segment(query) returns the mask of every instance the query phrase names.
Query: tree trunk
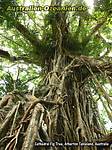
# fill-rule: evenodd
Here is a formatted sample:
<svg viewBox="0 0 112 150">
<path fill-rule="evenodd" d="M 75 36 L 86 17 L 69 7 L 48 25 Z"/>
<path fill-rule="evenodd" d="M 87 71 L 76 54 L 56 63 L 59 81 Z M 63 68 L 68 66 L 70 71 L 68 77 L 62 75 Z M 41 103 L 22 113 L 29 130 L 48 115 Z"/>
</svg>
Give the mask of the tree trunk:
<svg viewBox="0 0 112 150">
<path fill-rule="evenodd" d="M 57 150 L 70 149 L 77 150 L 81 149 L 88 150 L 95 149 L 95 146 L 89 146 L 92 144 L 95 143 L 96 139 L 101 138 L 105 132 L 104 128 L 101 124 L 98 110 L 97 103 L 92 97 L 91 88 L 89 85 L 90 80 L 87 75 L 87 68 L 83 66 L 83 61 L 81 61 L 80 56 L 78 61 L 77 62 L 77 57 L 74 57 L 73 59 L 58 52 L 55 56 L 52 66 L 51 70 L 48 74 L 46 78 L 46 86 L 47 84 L 50 88 L 51 87 L 47 95 L 46 96 L 46 100 L 48 101 L 52 101 L 56 103 L 60 103 L 63 105 L 53 107 L 49 109 L 48 110 L 50 114 L 49 115 L 48 134 L 50 138 L 50 141 L 55 143 L 56 147 L 52 148 Z M 78 145 L 76 144 L 81 142 L 85 142 L 83 143 L 89 142 L 90 145 L 88 146 L 76 146 Z"/>
<path fill-rule="evenodd" d="M 40 150 L 100 150 L 103 146 L 97 142 L 107 142 L 111 142 L 112 138 L 111 134 L 106 136 L 105 137 L 106 132 L 104 127 L 101 123 L 97 105 L 97 101 L 93 97 L 93 88 L 91 85 L 91 79 L 96 80 L 92 70 L 95 72 L 98 71 L 94 63 L 84 56 L 74 56 L 72 59 L 59 51 L 55 53 L 54 59 L 51 64 L 47 66 L 49 71 L 45 76 L 44 83 L 41 95 L 35 92 L 35 96 L 30 94 L 23 95 L 18 91 L 14 91 L 8 94 L 2 98 L 0 105 L 0 120 L 1 126 L 0 130 L 2 134 L 0 134 L 0 146 L 1 150 L 8 149 L 13 150 L 17 149 Z M 109 145 L 107 144 L 104 149 L 109 149 Z M 98 88 L 102 90 L 102 89 L 98 83 Z M 99 65 L 99 68 L 103 69 L 103 67 Z M 8 124 L 7 131 L 5 129 Z M 109 68 L 105 66 L 107 69 Z"/>
<path fill-rule="evenodd" d="M 108 70 L 112 68 L 112 66 L 99 64 L 97 68 L 97 61 L 86 56 L 82 56 L 84 49 L 84 44 L 86 45 L 89 41 L 92 35 L 104 24 L 105 20 L 104 20 L 96 25 L 87 37 L 86 36 L 84 40 L 81 44 L 78 40 L 70 39 L 71 35 L 68 31 L 68 25 L 66 22 L 66 14 L 59 12 L 53 13 L 49 12 L 48 16 L 49 20 L 46 20 L 49 22 L 48 27 L 50 24 L 51 37 L 49 37 L 50 41 L 54 42 L 54 46 L 50 42 L 51 45 L 46 48 L 42 45 L 38 39 L 34 36 L 22 25 L 17 22 L 14 26 L 19 30 L 28 41 L 37 49 L 41 49 L 38 52 L 39 59 L 42 59 L 42 64 L 45 68 L 45 78 L 43 83 L 44 91 L 42 91 L 41 95 L 35 93 L 35 97 L 33 94 L 22 95 L 21 93 L 14 93 L 14 91 L 3 99 L 0 104 L 0 116 L 3 116 L 0 119 L 1 126 L 0 131 L 1 132 L 0 139 L 0 150 L 21 150 L 19 149 L 26 150 L 90 150 L 100 150 L 101 147 L 95 141 L 103 141 L 107 142 L 105 139 L 112 138 L 111 134 L 102 140 L 98 139 L 103 138 L 106 132 L 104 127 L 101 123 L 98 109 L 97 102 L 93 97 L 91 82 L 92 78 L 97 81 L 97 86 L 103 93 L 106 99 L 110 100 L 108 96 L 103 89 L 101 89 L 100 85 L 95 78 L 94 73 L 98 73 L 99 69 L 103 70 L 107 69 L 107 73 L 111 73 Z M 2 57 L 7 58 L 10 60 L 11 58 L 9 54 L 1 50 L 2 54 Z M 57 0 L 52 0 L 53 5 L 61 6 L 61 1 Z M 12 105 L 16 105 L 15 107 L 10 106 L 10 100 Z M 46 49 L 51 49 L 47 52 Z M 7 131 L 4 130 L 7 126 Z M 3 113 L 7 112 L 4 116 Z M 7 109 L 7 108 L 9 108 L 9 113 Z"/>
</svg>

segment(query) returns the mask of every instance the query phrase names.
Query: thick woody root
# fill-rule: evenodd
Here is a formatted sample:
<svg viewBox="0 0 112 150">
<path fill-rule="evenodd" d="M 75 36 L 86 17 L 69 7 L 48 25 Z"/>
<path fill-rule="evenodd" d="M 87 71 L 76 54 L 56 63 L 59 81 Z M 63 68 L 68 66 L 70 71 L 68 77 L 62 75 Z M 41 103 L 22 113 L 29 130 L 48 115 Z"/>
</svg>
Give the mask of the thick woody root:
<svg viewBox="0 0 112 150">
<path fill-rule="evenodd" d="M 49 102 L 43 100 L 35 97 L 31 95 L 28 95 L 26 96 L 28 101 L 27 101 L 24 99 L 23 98 L 24 102 L 19 100 L 15 103 L 14 103 L 13 99 L 16 99 L 16 95 L 12 94 L 13 96 L 13 98 L 11 104 L 13 105 L 8 105 L 8 102 L 4 104 L 0 110 L 0 111 L 5 109 L 7 107 L 8 108 L 6 116 L 4 116 L 4 120 L 1 121 L 0 132 L 0 146 L 1 150 L 3 149 L 7 150 L 10 149 L 10 150 L 18 148 L 17 149 L 29 150 L 33 150 L 35 147 L 35 142 L 42 141 L 46 141 L 47 143 L 50 139 L 49 135 L 50 133 L 50 126 L 49 128 L 50 122 L 50 118 L 49 113 L 45 107 L 45 106 L 49 105 L 53 106 L 57 105 L 57 106 L 61 105 L 61 103 Z M 1 102 L 3 105 L 4 100 L 4 98 L 1 101 Z M 7 95 L 3 97 L 5 97 L 6 98 L 9 96 Z M 30 98 L 30 102 L 29 100 Z"/>
<path fill-rule="evenodd" d="M 47 85 L 50 87 L 45 95 L 37 98 L 31 94 L 27 94 L 22 96 L 18 94 L 14 93 L 10 93 L 3 97 L 0 103 L 0 117 L 1 115 L 0 124 L 0 146 L 1 150 L 8 150 L 8 149 L 12 150 L 16 149 L 29 150 L 37 149 L 42 150 L 46 149 L 55 150 L 59 150 L 63 149 L 68 150 L 72 147 L 62 145 L 62 147 L 56 146 L 51 146 L 43 147 L 38 145 L 37 143 L 46 142 L 59 142 L 63 143 L 68 142 L 68 143 L 75 142 L 94 142 L 99 140 L 97 139 L 105 139 L 105 131 L 102 130 L 101 122 L 99 120 L 99 115 L 97 105 L 97 103 L 92 96 L 91 92 L 91 88 L 89 88 L 88 79 L 88 75 L 87 77 L 81 72 L 84 68 L 85 74 L 91 74 L 95 82 L 96 87 L 99 87 L 99 90 L 104 91 L 99 83 L 96 79 L 94 73 L 96 70 L 99 71 L 96 66 L 92 64 L 94 68 L 94 72 L 92 71 L 90 66 L 88 63 L 89 59 L 86 63 L 85 60 L 86 58 L 83 57 L 79 60 L 77 57 L 72 60 L 61 69 L 65 61 L 63 57 L 59 55 L 58 59 L 53 62 L 53 66 L 52 70 L 46 77 L 45 81 L 45 85 Z M 83 149 L 86 150 L 97 150 L 92 147 L 84 146 Z M 73 147 L 74 150 L 79 150 L 81 147 Z M 105 98 L 109 99 L 105 92 L 103 92 Z M 111 134 L 109 137 L 111 138 Z"/>
</svg>

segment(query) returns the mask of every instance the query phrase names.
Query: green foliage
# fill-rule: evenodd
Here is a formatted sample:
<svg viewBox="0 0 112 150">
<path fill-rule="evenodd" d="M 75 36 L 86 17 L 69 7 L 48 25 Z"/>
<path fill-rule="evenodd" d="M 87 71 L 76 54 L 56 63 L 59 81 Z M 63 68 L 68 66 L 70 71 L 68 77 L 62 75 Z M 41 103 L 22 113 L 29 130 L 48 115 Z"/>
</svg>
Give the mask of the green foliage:
<svg viewBox="0 0 112 150">
<path fill-rule="evenodd" d="M 15 6 L 24 2 L 20 0 L 19 0 L 15 2 L 14 0 L 2 0 L 1 5 L 1 23 L 5 30 L 4 29 L 4 34 L 0 35 L 2 37 L 1 41 L 3 45 L 12 48 L 11 53 L 15 55 L 20 57 L 25 56 L 25 60 L 29 58 L 29 56 L 34 57 L 35 62 L 40 62 L 42 58 L 43 59 L 53 56 L 56 43 L 54 36 L 55 36 L 53 32 L 51 31 L 56 30 L 56 21 L 58 22 L 62 21 L 61 15 L 64 15 L 59 12 L 54 11 L 46 12 L 21 12 L 5 11 L 6 9 L 9 5 L 13 5 Z M 66 14 L 67 21 L 69 25 L 68 26 L 68 33 L 65 38 L 64 34 L 63 41 L 64 39 L 63 43 L 64 49 L 65 49 L 71 53 L 75 54 L 84 55 L 91 55 L 95 57 L 98 57 L 103 50 L 107 47 L 107 44 L 102 42 L 101 39 L 98 39 L 95 34 L 89 38 L 89 41 L 86 46 L 83 42 L 91 32 L 94 26 L 98 24 L 99 22 L 99 18 L 102 22 L 101 18 L 107 16 L 107 9 L 110 10 L 111 2 L 111 0 L 107 1 L 108 0 L 99 0 L 95 6 L 95 12 L 94 10 L 92 14 L 89 14 L 88 10 L 81 12 L 80 11 L 68 12 Z M 34 37 L 30 37 L 33 39 L 38 38 L 36 39 L 41 39 L 41 45 L 39 49 L 33 47 L 28 40 L 27 40 L 19 33 L 18 35 L 18 31 L 13 29 L 12 27 L 16 20 L 17 20 L 21 23 L 31 32 Z M 112 28 L 110 15 L 108 15 L 108 22 L 106 22 L 99 31 L 107 36 L 107 38 L 111 38 L 111 34 L 108 34 L 111 32 L 111 28 Z M 83 4 L 85 8 L 88 8 L 84 1 L 80 4 L 80 0 L 75 2 L 71 2 L 74 4 L 78 4 L 79 6 Z M 43 2 L 39 1 L 40 5 L 46 3 L 47 1 Z M 10 34 L 6 31 L 10 29 Z M 31 1 L 32 4 L 35 4 L 34 1 Z M 8 41 L 3 40 L 5 39 L 6 37 Z M 65 1 L 63 1 L 63 6 L 65 3 Z M 101 8 L 101 10 L 100 9 L 96 8 Z M 41 56 L 37 55 L 40 54 Z M 38 59 L 39 61 L 35 60 Z"/>
<path fill-rule="evenodd" d="M 28 86 L 24 84 L 21 83 L 23 83 L 22 79 L 20 80 L 21 79 L 14 80 L 11 74 L 12 73 L 6 72 L 5 72 L 1 78 L 1 82 L 2 84 L 0 86 L 2 87 L 0 87 L 2 90 L 2 94 L 5 93 L 11 92 L 15 90 L 21 91 L 25 91 L 26 90 L 27 92 Z"/>
<path fill-rule="evenodd" d="M 1 0 L 1 4 L 0 2 L 1 6 L 0 13 L 0 23 L 3 24 L 4 22 L 4 20 L 7 26 L 7 28 L 13 27 L 12 26 L 13 22 L 14 21 L 10 20 L 10 17 L 14 18 L 15 17 L 15 13 L 14 12 L 10 12 L 10 14 L 7 10 L 8 6 L 12 5 L 13 3 L 14 5 L 14 1 L 12 0 Z"/>
<path fill-rule="evenodd" d="M 14 62 L 13 65 L 17 67 L 12 69 L 11 67 L 9 62 L 5 61 L 1 67 L 0 65 L 0 96 L 2 96 L 6 93 L 14 90 L 18 90 L 21 92 L 27 91 L 32 88 L 32 84 L 36 86 L 36 88 L 42 89 L 43 83 L 43 74 L 38 66 L 41 65 L 42 69 L 46 69 L 46 65 L 50 66 L 50 64 L 53 59 L 57 44 L 56 34 L 57 32 L 56 23 L 64 22 L 64 20 L 66 18 L 67 27 L 68 31 L 66 34 L 62 32 L 63 36 L 62 43 L 62 48 L 68 53 L 73 56 L 80 55 L 84 55 L 88 56 L 89 55 L 98 59 L 100 55 L 106 48 L 109 48 L 111 54 L 112 42 L 110 42 L 110 46 L 107 42 L 101 41 L 103 40 L 96 35 L 99 33 L 105 37 L 106 41 L 112 40 L 112 21 L 111 16 L 112 0 L 99 0 L 94 9 L 91 15 L 88 10 L 81 12 L 76 11 L 70 12 L 65 12 L 61 14 L 61 12 L 51 11 L 53 12 L 43 12 L 45 11 L 38 12 L 36 11 L 22 12 L 6 11 L 9 5 L 13 5 L 15 6 L 19 4 L 21 5 L 24 2 L 21 0 L 1 0 L 0 19 L 0 44 L 4 49 L 7 48 L 11 56 L 15 56 L 21 60 L 18 62 Z M 24 31 L 19 32 L 17 28 L 14 26 L 17 21 L 24 26 L 27 30 Z M 102 22 L 103 18 L 107 19 L 103 25 L 95 32 L 91 35 L 92 32 L 95 26 L 97 26 L 99 22 Z M 108 84 L 106 77 L 102 78 L 98 74 L 98 81 L 105 87 L 106 84 Z M 106 116 L 106 112 L 102 110 L 101 115 L 101 120 L 102 124 L 107 124 Z M 90 88 L 95 96 L 98 97 L 97 91 L 95 85 L 90 82 L 89 84 Z M 44 0 L 40 0 L 38 5 L 43 5 L 49 1 Z M 66 1 L 67 4 L 73 4 L 80 3 L 80 0 L 70 2 Z M 28 40 L 28 36 L 32 40 L 37 40 L 37 43 L 34 42 L 35 46 Z M 31 34 L 24 36 L 24 34 L 28 29 Z M 89 35 L 89 41 L 85 44 L 84 42 L 88 37 Z M 36 5 L 34 0 L 31 0 L 32 5 Z M 60 15 L 63 15 L 67 14 L 63 20 Z M 109 93 L 112 97 L 112 89 L 110 89 Z M 9 63 L 9 69 L 4 65 Z M 18 65 L 19 63 L 19 72 L 17 75 L 18 69 Z M 64 29 L 64 25 L 62 26 L 62 30 Z M 39 41 L 42 44 L 38 45 Z M 84 2 L 84 6 L 87 7 L 85 3 Z M 63 1 L 63 5 L 66 3 Z M 83 73 L 86 74 L 87 71 Z"/>
<path fill-rule="evenodd" d="M 52 25 L 56 23 L 56 12 L 50 12 L 45 16 L 44 23 L 45 21 L 45 26 Z"/>
<path fill-rule="evenodd" d="M 103 11 L 107 13 L 111 14 L 112 2 L 112 0 L 98 0 L 95 6 L 95 9 L 99 11 L 102 11 L 103 13 Z"/>
<path fill-rule="evenodd" d="M 93 41 L 90 41 L 86 48 L 88 49 L 88 53 L 92 56 L 96 57 L 96 59 L 99 55 L 100 57 L 100 54 L 105 47 L 106 46 L 102 43 L 101 42 L 99 39 L 95 38 L 94 37 Z M 97 46 L 96 47 L 96 45 L 97 45 Z"/>
<path fill-rule="evenodd" d="M 44 60 L 45 58 L 52 57 L 54 53 L 54 47 L 56 43 L 54 36 L 51 29 L 55 28 L 56 22 L 56 20 L 60 22 L 61 20 L 59 13 L 59 12 L 54 11 L 48 12 L 40 12 L 40 15 L 35 14 L 38 12 L 26 12 L 26 14 L 18 12 L 9 11 L 4 12 L 8 5 L 17 5 L 22 2 L 20 1 L 16 2 L 12 0 L 11 1 L 7 0 L 4 1 L 2 1 L 2 13 L 1 18 L 2 26 L 3 24 L 7 31 L 7 29 L 11 29 L 13 26 L 15 20 L 22 22 L 27 29 L 31 32 L 37 37 L 41 39 L 41 48 L 39 49 L 38 50 L 41 56 L 36 56 L 38 52 L 36 48 L 34 49 L 32 45 L 23 37 L 15 30 L 16 31 L 11 31 L 14 35 L 8 36 L 10 35 L 6 34 L 4 35 L 10 38 L 8 39 L 12 39 L 12 42 L 11 40 L 4 42 L 4 39 L 2 40 L 3 44 L 7 46 L 12 48 L 14 50 L 11 53 L 21 57 L 21 56 L 25 56 L 28 59 L 29 56 L 36 57 L 33 59 L 39 59 L 39 61 L 34 61 L 38 63 L 42 59 Z M 94 9 L 96 10 L 91 14 L 89 14 L 87 10 L 84 12 L 73 12 L 67 13 L 68 19 L 67 17 L 68 22 L 70 21 L 69 29 L 69 33 L 66 38 L 64 35 L 64 38 L 68 39 L 62 44 L 65 46 L 64 48 L 71 53 L 76 54 L 89 55 L 93 55 L 97 58 L 101 52 L 107 47 L 107 45 L 103 43 L 94 36 L 90 37 L 90 40 L 85 48 L 83 41 L 87 36 L 90 32 L 93 27 L 93 25 L 97 24 L 99 19 L 100 18 L 106 15 L 105 11 L 98 11 L 98 9 Z M 110 1 L 108 1 L 108 2 L 104 0 L 105 1 L 99 1 L 96 7 L 101 7 L 102 9 L 110 7 Z M 100 30 L 107 35 L 111 30 L 111 24 L 107 24 Z M 84 2 L 84 6 L 87 8 L 86 4 Z M 31 4 L 34 4 L 33 0 Z M 31 22 L 33 23 L 29 23 L 29 19 Z M 82 22 L 79 24 L 80 20 Z M 40 19 L 41 17 L 41 21 L 39 21 Z M 4 25 L 3 23 L 2 21 L 4 21 Z M 109 33 L 108 38 L 110 35 Z"/>
<path fill-rule="evenodd" d="M 105 118 L 105 115 L 107 118 L 107 116 L 106 112 L 102 110 L 102 113 L 100 115 L 101 122 L 104 126 L 108 123 Z"/>
<path fill-rule="evenodd" d="M 41 80 L 42 80 L 42 76 L 40 75 L 41 73 L 41 68 L 40 68 L 35 65 L 29 65 L 29 66 L 22 64 L 18 69 L 17 65 L 11 66 L 9 64 L 6 68 L 6 66 L 1 66 L 0 79 L 0 96 L 2 96 L 6 93 L 11 92 L 16 90 L 20 92 L 26 92 L 29 90 L 27 89 L 32 89 L 32 85 L 36 85 L 40 84 Z M 7 71 L 7 67 L 10 68 Z M 4 72 L 3 70 L 4 67 Z"/>
</svg>

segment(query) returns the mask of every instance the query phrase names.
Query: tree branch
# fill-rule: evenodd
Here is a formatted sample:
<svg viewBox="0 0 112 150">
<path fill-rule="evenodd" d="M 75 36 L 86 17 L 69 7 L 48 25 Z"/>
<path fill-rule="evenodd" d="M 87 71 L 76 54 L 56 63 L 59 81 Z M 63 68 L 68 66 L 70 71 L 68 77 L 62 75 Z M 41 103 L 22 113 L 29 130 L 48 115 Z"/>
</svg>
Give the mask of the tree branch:
<svg viewBox="0 0 112 150">
<path fill-rule="evenodd" d="M 0 57 L 7 59 L 11 61 L 12 61 L 12 58 L 8 52 L 1 49 L 0 50 Z M 14 56 L 14 58 L 15 58 L 15 57 Z"/>
<path fill-rule="evenodd" d="M 38 40 L 36 36 L 29 31 L 26 27 L 17 21 L 14 25 L 14 26 L 25 38 L 29 41 L 30 41 L 31 44 L 37 48 L 37 47 L 41 47 L 40 41 Z"/>
<path fill-rule="evenodd" d="M 7 51 L 0 49 L 0 57 L 4 58 L 12 62 L 13 62 L 17 61 L 22 60 L 26 62 L 31 63 L 31 60 L 26 59 L 28 58 L 23 57 L 19 57 L 11 56 Z"/>
<path fill-rule="evenodd" d="M 75 67 L 73 68 L 79 69 L 77 68 L 82 69 L 84 69 L 85 74 L 88 76 L 92 75 L 91 74 L 87 68 L 86 66 L 87 66 L 88 64 L 91 69 L 93 73 L 98 73 L 105 72 L 106 70 L 106 74 L 111 77 L 112 77 L 112 61 L 108 62 L 108 59 L 106 63 L 104 60 L 105 59 L 96 59 L 91 57 L 87 57 L 87 56 L 82 55 L 78 57 L 76 59 L 76 56 L 74 60 L 75 64 L 74 65 L 72 64 L 70 68 Z"/>
<path fill-rule="evenodd" d="M 102 56 L 100 56 L 100 58 L 104 58 L 105 56 L 109 54 L 111 49 L 108 47 L 112 45 L 112 42 L 107 42 L 108 38 L 107 41 L 98 31 L 98 34 L 96 34 L 96 37 L 102 40 L 103 43 L 107 45 L 107 46 L 106 50 Z"/>
<path fill-rule="evenodd" d="M 12 39 L 0 33 L 0 36 L 8 40 L 21 47 L 24 47 L 22 45 L 16 42 Z"/>
<path fill-rule="evenodd" d="M 15 19 L 10 17 L 9 15 L 5 14 L 4 18 L 3 16 L 4 20 L 6 19 L 7 20 L 8 19 L 13 21 L 13 27 L 14 27 L 22 34 L 25 39 L 29 41 L 32 45 L 33 46 L 35 47 L 37 51 L 36 50 L 36 54 L 40 55 L 41 51 L 39 51 L 43 49 L 43 45 L 42 45 L 40 40 L 38 39 L 36 35 L 35 35 L 26 28 L 25 26 Z"/>
<path fill-rule="evenodd" d="M 76 30 L 75 34 L 78 40 L 78 38 L 81 30 L 82 24 L 82 19 L 80 15 L 78 26 Z"/>
<path fill-rule="evenodd" d="M 112 140 L 112 132 L 108 134 L 96 141 L 99 142 L 110 142 L 111 144 Z"/>
<path fill-rule="evenodd" d="M 83 44 L 85 47 L 87 45 L 93 35 L 99 30 L 102 25 L 105 25 L 103 24 L 107 21 L 107 17 L 103 18 L 100 18 L 103 20 L 101 21 L 95 25 L 95 26 L 86 38 L 84 39 Z"/>
</svg>

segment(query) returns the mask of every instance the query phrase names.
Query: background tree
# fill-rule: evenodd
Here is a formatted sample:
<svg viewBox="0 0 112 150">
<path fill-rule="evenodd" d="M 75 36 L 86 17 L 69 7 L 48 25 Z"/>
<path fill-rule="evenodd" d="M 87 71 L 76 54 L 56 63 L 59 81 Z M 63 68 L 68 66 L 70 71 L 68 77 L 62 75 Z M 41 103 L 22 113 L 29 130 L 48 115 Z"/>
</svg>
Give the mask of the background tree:
<svg viewBox="0 0 112 150">
<path fill-rule="evenodd" d="M 85 2 L 78 0 L 74 2 L 54 0 L 50 2 L 39 0 L 37 6 L 41 6 L 49 3 L 50 9 L 49 11 L 18 11 L 14 9 L 21 5 L 25 5 L 27 2 L 20 0 L 15 1 L 13 0 L 1 0 L 0 18 L 1 28 L 0 26 L 1 46 L 0 50 L 1 62 L 1 96 L 5 95 L 0 102 L 0 114 L 1 118 L 0 139 L 0 145 L 1 149 L 20 149 L 24 150 L 43 149 L 74 149 L 79 150 L 81 146 L 73 146 L 71 147 L 65 144 L 65 142 L 69 143 L 76 142 L 96 142 L 100 141 L 105 142 L 112 142 L 112 133 L 107 134 L 107 130 L 105 128 L 105 121 L 99 113 L 98 106 L 99 102 L 102 105 L 111 123 L 112 121 L 112 105 L 111 92 L 112 68 L 111 57 L 112 39 L 111 8 L 112 2 L 104 0 L 102 1 L 94 1 L 94 9 L 92 13 L 90 13 Z M 43 147 L 35 145 L 35 141 L 52 142 L 51 145 Z M 60 11 L 56 10 L 65 6 L 66 4 L 69 8 L 74 5 L 75 11 Z M 10 69 L 6 69 L 6 64 L 17 66 L 13 74 Z M 32 92 L 28 90 L 28 86 L 31 81 L 36 85 Z M 85 150 L 95 149 L 95 147 L 86 145 L 81 148 Z M 31 4 L 36 6 L 36 2 L 32 0 Z M 7 72 L 3 72 L 3 68 L 7 70 Z M 9 50 L 5 49 L 6 46 Z M 108 85 L 109 89 L 106 88 Z"/>
</svg>

